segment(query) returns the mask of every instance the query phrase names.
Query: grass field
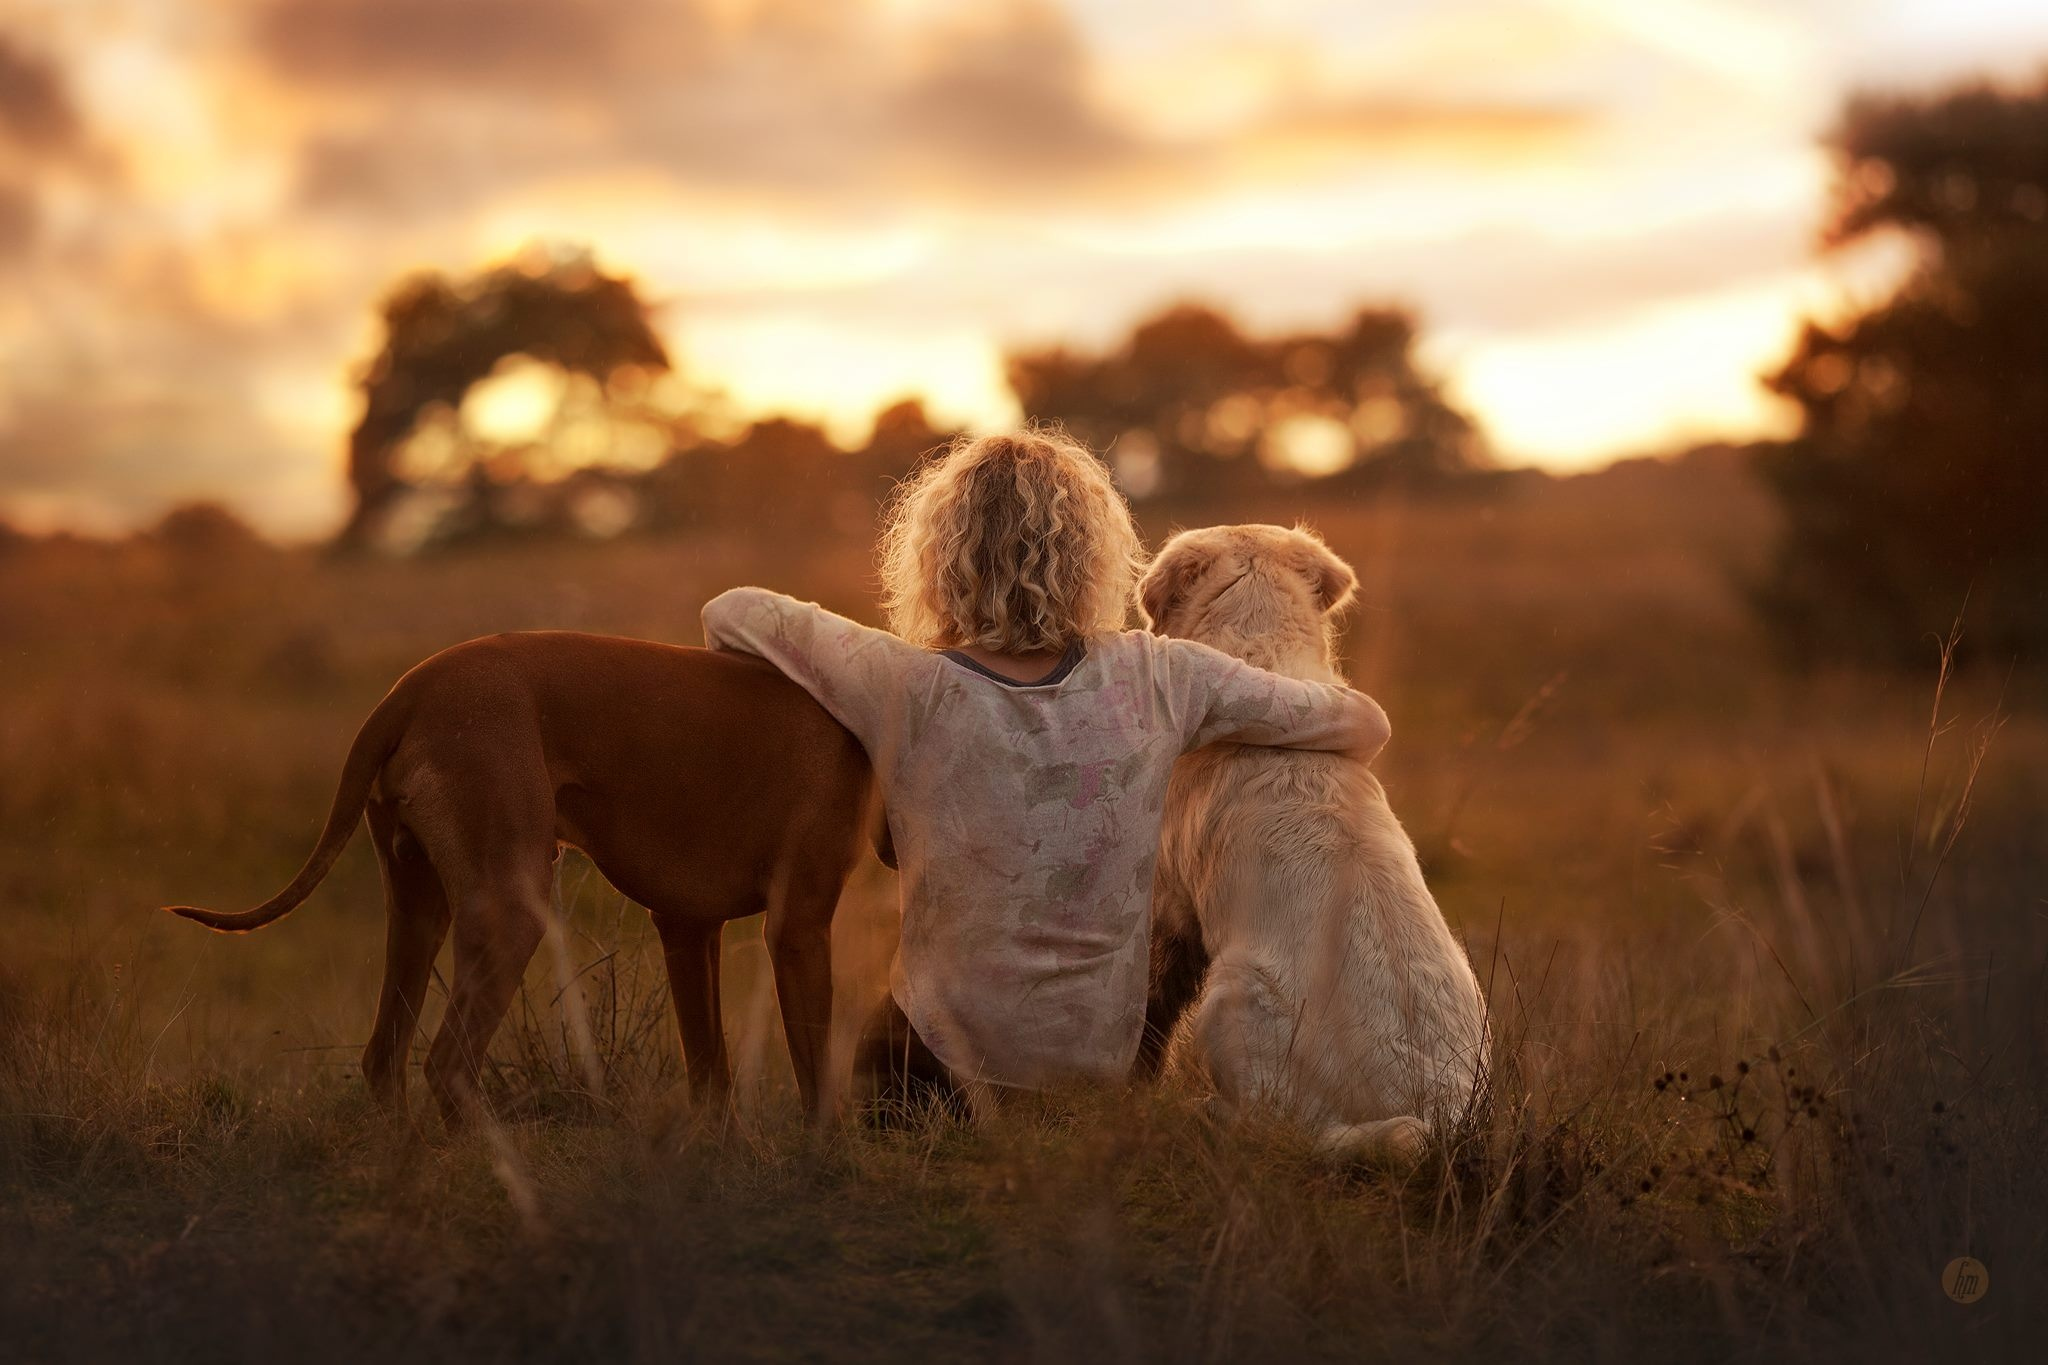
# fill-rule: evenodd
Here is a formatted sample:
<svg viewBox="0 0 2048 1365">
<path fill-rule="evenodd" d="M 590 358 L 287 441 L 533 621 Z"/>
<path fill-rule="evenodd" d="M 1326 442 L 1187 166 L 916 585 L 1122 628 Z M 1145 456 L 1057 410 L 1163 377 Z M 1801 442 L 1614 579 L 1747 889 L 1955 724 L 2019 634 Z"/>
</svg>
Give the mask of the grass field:
<svg viewBox="0 0 2048 1365">
<path fill-rule="evenodd" d="M 728 930 L 726 1007 L 740 1083 L 729 1115 L 689 1107 L 649 925 L 574 856 L 563 859 L 566 959 L 538 962 L 491 1069 L 499 1123 L 448 1141 L 415 1084 L 413 1129 L 380 1120 L 354 1072 L 382 961 L 381 893 L 365 839 L 305 908 L 253 938 L 218 937 L 155 912 L 169 900 L 239 907 L 282 885 L 309 848 L 354 727 L 401 671 L 437 648 L 489 630 L 568 626 L 695 643 L 699 603 L 733 582 L 765 582 L 871 619 L 863 543 L 838 539 L 767 549 L 744 536 L 608 546 L 498 547 L 407 563 L 330 561 L 310 552 L 181 553 L 153 544 L 0 547 L 0 1360 L 849 1359 L 947 1352 L 1008 1358 L 2022 1359 L 2048 1338 L 2047 1281 L 2048 718 L 2019 678 L 1939 675 L 1934 641 L 1922 677 L 1781 676 L 1753 634 L 1740 595 L 1773 534 L 1767 507 L 1734 467 L 1699 464 L 1310 512 L 1364 580 L 1347 657 L 1396 725 L 1381 771 L 1492 1001 L 1497 1037 L 1493 1107 L 1409 1179 L 1319 1167 L 1291 1133 L 1214 1126 L 1192 1094 L 1057 1095 L 972 1133 L 935 1120 L 904 1134 L 802 1130 L 753 922 Z M 841 1018 L 850 1023 L 876 994 L 893 939 L 891 876 L 872 864 L 850 886 L 836 933 Z M 1967 1305 L 1943 1294 L 1942 1267 L 1967 1253 L 1988 1270 L 1989 1294 Z M 595 1055 L 579 1056 L 563 1011 L 583 1000 Z M 1234 509 L 1229 520 L 1293 518 L 1280 506 Z"/>
</svg>

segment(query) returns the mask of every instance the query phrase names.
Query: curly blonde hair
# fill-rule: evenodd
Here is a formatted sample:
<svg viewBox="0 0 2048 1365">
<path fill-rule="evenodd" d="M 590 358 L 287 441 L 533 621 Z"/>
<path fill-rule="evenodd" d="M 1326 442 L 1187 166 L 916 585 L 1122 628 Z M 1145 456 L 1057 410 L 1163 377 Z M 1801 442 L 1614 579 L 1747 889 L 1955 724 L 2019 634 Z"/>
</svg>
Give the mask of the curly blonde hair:
<svg viewBox="0 0 2048 1365">
<path fill-rule="evenodd" d="M 1078 638 L 1122 629 L 1144 555 L 1129 508 L 1103 464 L 1084 447 L 1054 429 L 961 439 L 917 470 L 893 498 L 879 550 L 883 603 L 891 626 L 902 639 L 929 648 L 977 647 L 1011 655 L 1059 650 Z"/>
</svg>

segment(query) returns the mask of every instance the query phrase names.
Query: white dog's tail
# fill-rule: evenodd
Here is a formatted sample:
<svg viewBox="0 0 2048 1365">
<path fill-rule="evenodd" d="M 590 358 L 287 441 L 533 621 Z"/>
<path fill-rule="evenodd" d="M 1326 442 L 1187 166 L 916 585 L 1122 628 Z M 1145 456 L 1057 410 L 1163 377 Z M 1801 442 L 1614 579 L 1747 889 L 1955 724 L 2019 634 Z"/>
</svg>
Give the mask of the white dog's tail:
<svg viewBox="0 0 2048 1365">
<path fill-rule="evenodd" d="M 1387 1119 L 1353 1124 L 1334 1124 L 1323 1129 L 1316 1140 L 1316 1151 L 1326 1159 L 1336 1162 L 1359 1162 L 1402 1170 L 1412 1168 L 1421 1158 L 1430 1140 L 1431 1130 L 1421 1119 L 1411 1116 L 1401 1116 Z"/>
</svg>

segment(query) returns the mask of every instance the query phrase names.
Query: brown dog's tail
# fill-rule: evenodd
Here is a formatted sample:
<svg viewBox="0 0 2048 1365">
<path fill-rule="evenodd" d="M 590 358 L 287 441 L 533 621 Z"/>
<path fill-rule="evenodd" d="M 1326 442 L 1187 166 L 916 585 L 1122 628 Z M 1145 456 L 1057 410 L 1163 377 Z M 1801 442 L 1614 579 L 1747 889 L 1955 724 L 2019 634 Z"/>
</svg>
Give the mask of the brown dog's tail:
<svg viewBox="0 0 2048 1365">
<path fill-rule="evenodd" d="M 306 899 L 328 873 L 351 838 L 363 814 L 373 782 L 402 734 L 408 707 L 398 704 L 397 689 L 370 714 L 352 743 L 326 823 L 310 856 L 290 884 L 269 900 L 245 912 L 220 912 L 193 906 L 166 906 L 167 911 L 220 932 L 244 933 L 266 926 L 290 912 Z"/>
</svg>

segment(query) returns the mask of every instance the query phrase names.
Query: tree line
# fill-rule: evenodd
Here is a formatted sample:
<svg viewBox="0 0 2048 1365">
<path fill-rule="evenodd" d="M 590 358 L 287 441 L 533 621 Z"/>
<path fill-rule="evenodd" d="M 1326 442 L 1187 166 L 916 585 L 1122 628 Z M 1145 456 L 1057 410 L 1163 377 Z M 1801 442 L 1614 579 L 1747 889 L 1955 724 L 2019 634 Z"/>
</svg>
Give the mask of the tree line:
<svg viewBox="0 0 2048 1365">
<path fill-rule="evenodd" d="M 870 525 L 874 502 L 923 455 L 958 434 L 936 425 L 914 398 L 883 409 L 863 446 L 842 450 L 822 428 L 788 417 L 721 423 L 717 398 L 678 385 L 634 281 L 599 271 L 586 255 L 536 250 L 462 280 L 427 271 L 404 280 L 382 305 L 383 345 L 361 375 L 362 414 L 350 438 L 349 477 L 355 504 L 342 543 L 398 549 L 518 532 L 579 530 L 589 535 L 710 525 L 815 525 L 820 518 Z M 1216 309 L 1180 304 L 1140 323 L 1121 345 L 1099 355 L 1054 348 L 1009 356 L 1008 378 L 1027 417 L 1061 424 L 1100 453 L 1133 499 L 1211 500 L 1307 480 L 1338 490 L 1456 478 L 1486 464 L 1478 431 L 1414 362 L 1415 322 L 1399 309 L 1363 309 L 1336 331 L 1254 339 Z M 560 379 L 556 418 L 545 433 L 506 443 L 466 421 L 466 398 L 514 358 L 553 367 Z M 564 445 L 589 447 L 560 468 Z"/>
</svg>

